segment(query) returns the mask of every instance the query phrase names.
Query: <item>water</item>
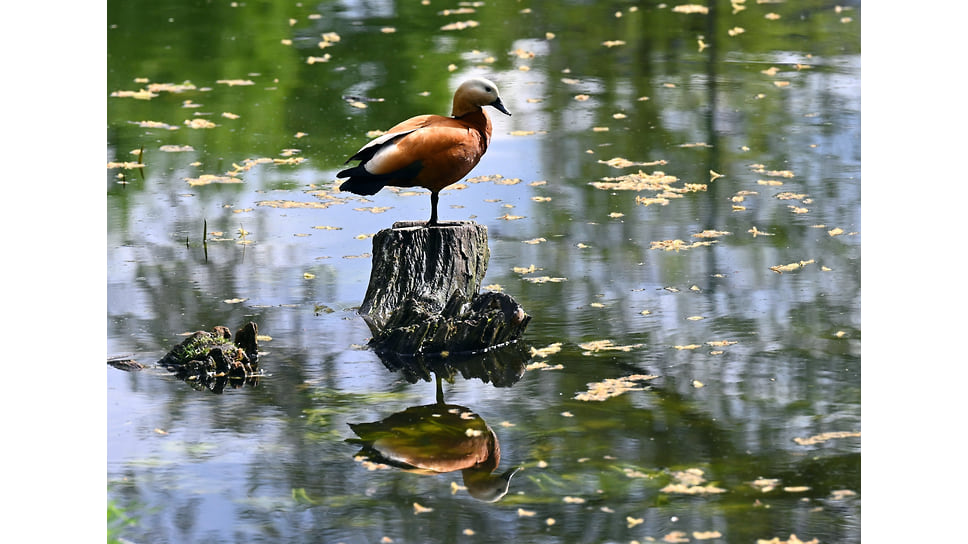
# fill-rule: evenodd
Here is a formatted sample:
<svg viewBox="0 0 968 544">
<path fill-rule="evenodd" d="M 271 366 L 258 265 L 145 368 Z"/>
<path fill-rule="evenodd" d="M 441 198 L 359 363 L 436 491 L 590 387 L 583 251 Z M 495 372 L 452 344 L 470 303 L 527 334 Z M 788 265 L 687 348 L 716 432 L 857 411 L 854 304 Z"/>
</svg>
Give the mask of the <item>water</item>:
<svg viewBox="0 0 968 544">
<path fill-rule="evenodd" d="M 137 91 L 154 83 L 185 85 L 180 92 L 159 89 L 151 99 L 108 96 L 107 161 L 136 161 L 143 146 L 145 169 L 107 169 L 108 356 L 126 355 L 150 366 L 190 331 L 257 321 L 263 340 L 259 383 L 216 393 L 193 388 L 159 367 L 130 373 L 107 367 L 107 496 L 138 521 L 119 534 L 132 542 L 475 542 L 622 542 L 715 536 L 713 543 L 787 539 L 860 543 L 860 407 L 860 5 L 838 9 L 820 2 L 752 4 L 737 13 L 723 2 L 707 15 L 679 13 L 660 3 L 598 4 L 494 1 L 465 14 L 439 14 L 458 5 L 407 3 L 108 3 L 108 92 Z M 470 497 L 458 472 L 428 477 L 395 469 L 372 470 L 358 459 L 349 423 L 371 422 L 435 400 L 435 383 L 390 370 L 365 345 L 370 333 L 356 313 L 369 279 L 371 236 L 395 221 L 429 217 L 427 192 L 385 191 L 367 199 L 335 191 L 334 174 L 372 131 L 419 113 L 447 113 L 456 84 L 474 74 L 495 80 L 512 117 L 492 113 L 492 145 L 471 176 L 483 176 L 441 194 L 441 220 L 472 219 L 488 227 L 491 255 L 485 285 L 511 294 L 534 317 L 523 341 L 535 349 L 561 345 L 531 358 L 519 380 L 507 387 L 456 374 L 442 384 L 446 402 L 473 410 L 491 426 L 501 445 L 501 471 L 520 465 L 505 498 L 490 504 Z M 666 204 L 654 200 L 660 192 L 599 185 L 640 171 L 674 176 Z M 591 383 L 638 374 L 658 376 L 603 402 L 578 400 Z M 193 185 L 185 180 L 237 171 L 242 182 Z M 440 30 L 448 22 L 478 21 L 464 30 Z M 343 95 L 379 99 L 357 109 Z M 610 166 L 615 157 L 642 164 Z M 190 128 L 200 118 L 217 126 Z M 661 249 L 679 239 L 679 251 Z"/>
</svg>

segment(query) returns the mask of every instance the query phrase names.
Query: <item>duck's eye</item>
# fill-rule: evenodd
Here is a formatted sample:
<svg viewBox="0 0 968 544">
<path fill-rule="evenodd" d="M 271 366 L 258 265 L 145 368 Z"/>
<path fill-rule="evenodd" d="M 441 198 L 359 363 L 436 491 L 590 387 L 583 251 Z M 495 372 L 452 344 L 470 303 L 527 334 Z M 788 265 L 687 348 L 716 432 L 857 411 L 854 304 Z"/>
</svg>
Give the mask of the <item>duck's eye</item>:
<svg viewBox="0 0 968 544">
<path fill-rule="evenodd" d="M 486 93 L 490 93 L 492 92 L 492 88 L 488 86 L 485 86 L 484 89 Z"/>
</svg>

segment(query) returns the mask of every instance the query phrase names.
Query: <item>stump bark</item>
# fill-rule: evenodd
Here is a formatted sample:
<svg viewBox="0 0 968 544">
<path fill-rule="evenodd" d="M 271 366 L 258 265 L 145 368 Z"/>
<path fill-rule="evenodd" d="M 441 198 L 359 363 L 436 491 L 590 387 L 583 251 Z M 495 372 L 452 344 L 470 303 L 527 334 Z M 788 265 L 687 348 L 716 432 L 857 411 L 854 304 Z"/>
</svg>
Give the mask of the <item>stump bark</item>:
<svg viewBox="0 0 968 544">
<path fill-rule="evenodd" d="M 359 312 L 374 334 L 370 343 L 376 350 L 403 355 L 417 355 L 479 352 L 516 341 L 523 333 L 531 318 L 512 297 L 503 293 L 478 293 L 487 268 L 489 257 L 486 227 L 471 221 L 460 221 L 426 229 L 424 222 L 396 222 L 392 228 L 380 231 L 373 239 L 373 262 L 368 288 Z"/>
</svg>

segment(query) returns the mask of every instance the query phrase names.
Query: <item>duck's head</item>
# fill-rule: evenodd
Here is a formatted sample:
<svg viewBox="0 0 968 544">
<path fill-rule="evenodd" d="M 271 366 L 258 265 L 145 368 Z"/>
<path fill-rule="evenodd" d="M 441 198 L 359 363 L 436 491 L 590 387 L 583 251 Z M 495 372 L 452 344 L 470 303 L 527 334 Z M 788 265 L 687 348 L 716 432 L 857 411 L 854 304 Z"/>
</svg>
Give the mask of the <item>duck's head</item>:
<svg viewBox="0 0 968 544">
<path fill-rule="evenodd" d="M 491 473 L 485 469 L 466 469 L 462 471 L 462 475 L 465 486 L 469 494 L 476 499 L 486 502 L 496 502 L 505 496 L 508 491 L 511 477 L 522 467 L 515 467 L 502 473 Z"/>
<path fill-rule="evenodd" d="M 459 117 L 485 106 L 491 106 L 503 113 L 510 116 L 511 114 L 502 103 L 497 86 L 490 80 L 483 78 L 473 78 L 465 81 L 459 86 L 454 96 L 452 116 Z"/>
</svg>

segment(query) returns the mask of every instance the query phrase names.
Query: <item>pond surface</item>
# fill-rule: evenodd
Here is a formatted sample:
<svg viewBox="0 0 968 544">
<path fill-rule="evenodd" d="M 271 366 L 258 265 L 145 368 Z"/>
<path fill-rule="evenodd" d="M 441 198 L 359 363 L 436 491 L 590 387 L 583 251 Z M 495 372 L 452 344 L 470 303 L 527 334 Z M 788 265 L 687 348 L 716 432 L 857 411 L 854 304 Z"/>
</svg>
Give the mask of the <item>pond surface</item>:
<svg viewBox="0 0 968 544">
<path fill-rule="evenodd" d="M 108 1 L 107 159 L 107 174 L 107 356 L 133 358 L 149 367 L 132 373 L 107 366 L 107 481 L 109 502 L 136 522 L 112 533 L 131 542 L 757 542 L 860 542 L 860 325 L 860 2 L 710 2 L 707 6 L 644 2 L 560 2 L 489 0 L 485 2 L 126 2 Z M 417 113 L 449 114 L 453 89 L 471 75 L 495 80 L 512 118 L 489 110 L 495 128 L 490 148 L 468 179 L 441 193 L 441 220 L 474 220 L 488 228 L 490 260 L 484 286 L 512 295 L 533 318 L 522 341 L 532 355 L 503 379 L 481 379 L 480 360 L 442 374 L 441 400 L 492 428 L 501 449 L 499 473 L 519 466 L 503 499 L 487 503 L 471 495 L 466 473 L 418 474 L 365 461 L 349 424 L 374 422 L 436 402 L 435 377 L 391 368 L 366 346 L 371 333 L 356 311 L 368 287 L 373 235 L 396 221 L 427 219 L 431 203 L 425 190 L 384 190 L 370 198 L 337 192 L 336 172 L 373 134 Z M 187 333 L 223 325 L 235 330 L 250 320 L 259 324 L 262 378 L 217 392 L 181 380 L 154 364 Z"/>
</svg>

